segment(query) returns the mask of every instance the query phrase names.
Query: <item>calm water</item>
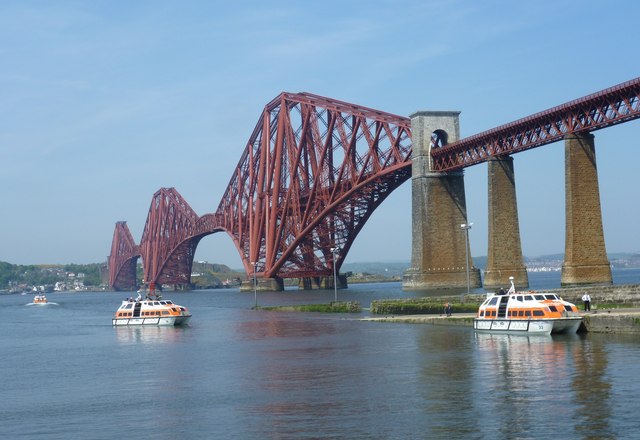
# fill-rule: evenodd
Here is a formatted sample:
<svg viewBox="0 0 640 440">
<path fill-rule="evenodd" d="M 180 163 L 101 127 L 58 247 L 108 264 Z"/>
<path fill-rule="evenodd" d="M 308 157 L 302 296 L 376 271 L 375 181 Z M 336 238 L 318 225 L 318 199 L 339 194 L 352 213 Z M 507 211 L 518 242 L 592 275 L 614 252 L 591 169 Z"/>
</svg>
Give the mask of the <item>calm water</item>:
<svg viewBox="0 0 640 440">
<path fill-rule="evenodd" d="M 640 338 L 591 334 L 543 337 L 477 335 L 469 328 L 363 322 L 350 315 L 325 315 L 252 311 L 253 294 L 227 290 L 165 294 L 191 310 L 194 316 L 188 328 L 113 328 L 109 319 L 125 293 L 49 294 L 48 298 L 60 305 L 26 306 L 33 296 L 0 295 L 4 318 L 0 323 L 0 351 L 3 382 L 0 404 L 0 438 L 85 439 L 153 438 L 158 439 L 430 439 L 434 438 L 505 439 L 575 439 L 634 438 L 640 406 Z M 356 285 L 338 293 L 341 299 L 357 299 L 366 307 L 371 299 L 410 296 L 402 292 L 399 284 Z M 259 294 L 260 305 L 329 302 L 334 291 L 289 292 Z M 630 271 L 626 282 L 640 282 L 640 271 Z M 553 280 L 537 280 L 530 283 L 553 284 Z"/>
</svg>

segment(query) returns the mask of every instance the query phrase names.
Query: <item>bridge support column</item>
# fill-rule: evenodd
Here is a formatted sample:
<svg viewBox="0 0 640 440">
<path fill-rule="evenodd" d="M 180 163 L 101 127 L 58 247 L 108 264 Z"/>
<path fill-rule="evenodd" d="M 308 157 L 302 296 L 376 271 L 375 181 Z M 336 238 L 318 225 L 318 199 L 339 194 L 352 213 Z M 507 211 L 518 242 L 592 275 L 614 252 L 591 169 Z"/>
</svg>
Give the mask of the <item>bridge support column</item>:
<svg viewBox="0 0 640 440">
<path fill-rule="evenodd" d="M 284 291 L 284 283 L 282 278 L 256 278 L 256 290 L 261 292 L 266 291 Z M 253 292 L 254 288 L 253 283 L 253 278 L 249 278 L 249 279 L 241 283 L 240 290 L 242 292 Z"/>
<path fill-rule="evenodd" d="M 412 161 L 412 257 L 411 267 L 403 275 L 403 290 L 421 290 L 443 288 L 459 288 L 467 286 L 467 254 L 469 258 L 469 269 L 470 287 L 481 287 L 480 271 L 473 264 L 465 233 L 460 224 L 467 224 L 466 204 L 464 186 L 464 176 L 462 172 L 444 173 L 431 172 L 430 150 L 432 134 L 436 134 L 443 143 L 453 142 L 459 139 L 459 112 L 419 112 L 411 115 L 412 142 L 413 146 Z"/>
<path fill-rule="evenodd" d="M 319 290 L 334 289 L 333 276 L 323 276 L 321 277 L 310 277 L 300 278 L 298 285 L 300 290 Z M 337 279 L 337 285 L 338 289 L 344 289 L 348 288 L 347 276 L 344 274 L 338 274 Z"/>
<path fill-rule="evenodd" d="M 492 157 L 488 162 L 488 244 L 487 265 L 484 274 L 484 287 L 489 288 L 508 287 L 510 283 L 509 277 L 513 276 L 515 285 L 520 288 L 525 288 L 529 286 L 528 277 L 522 254 L 518 217 L 513 159 L 511 156 Z"/>
<path fill-rule="evenodd" d="M 591 133 L 571 135 L 565 136 L 565 161 L 566 227 L 565 258 L 562 266 L 561 281 L 561 286 L 589 284 L 612 284 L 612 277 L 610 265 L 606 252 L 603 230 L 595 152 L 594 137 Z"/>
<path fill-rule="evenodd" d="M 333 289 L 333 276 L 321 277 L 310 277 L 300 278 L 298 281 L 298 290 L 320 290 Z M 339 273 L 338 276 L 338 289 L 347 289 L 349 286 L 347 282 L 347 276 Z"/>
</svg>

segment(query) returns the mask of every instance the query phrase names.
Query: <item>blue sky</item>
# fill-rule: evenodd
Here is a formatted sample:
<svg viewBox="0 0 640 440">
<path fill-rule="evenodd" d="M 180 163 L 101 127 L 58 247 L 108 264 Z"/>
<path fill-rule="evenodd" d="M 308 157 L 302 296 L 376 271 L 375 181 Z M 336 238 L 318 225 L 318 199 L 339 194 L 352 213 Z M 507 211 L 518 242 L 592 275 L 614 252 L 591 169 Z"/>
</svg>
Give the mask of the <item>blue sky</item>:
<svg viewBox="0 0 640 440">
<path fill-rule="evenodd" d="M 640 76 L 640 51 L 637 31 L 640 3 L 633 1 L 401 1 L 168 1 L 4 1 L 0 3 L 0 182 L 3 208 L 0 217 L 0 260 L 16 264 L 87 263 L 106 261 L 116 221 L 126 220 L 136 240 L 140 240 L 152 194 L 161 187 L 175 187 L 199 215 L 214 212 L 264 105 L 281 92 L 309 92 L 405 116 L 419 110 L 461 110 L 461 136 L 465 137 Z M 564 150 L 561 142 L 514 156 L 523 253 L 530 256 L 564 252 Z M 595 132 L 607 252 L 640 251 L 640 235 L 636 231 L 640 208 L 637 202 L 640 120 Z M 409 261 L 411 250 L 411 189 L 408 181 L 375 212 L 350 250 L 346 262 Z M 487 254 L 487 168 L 484 163 L 465 170 L 472 255 Z M 215 234 L 202 240 L 195 258 L 241 267 L 237 252 L 226 234 Z"/>
</svg>

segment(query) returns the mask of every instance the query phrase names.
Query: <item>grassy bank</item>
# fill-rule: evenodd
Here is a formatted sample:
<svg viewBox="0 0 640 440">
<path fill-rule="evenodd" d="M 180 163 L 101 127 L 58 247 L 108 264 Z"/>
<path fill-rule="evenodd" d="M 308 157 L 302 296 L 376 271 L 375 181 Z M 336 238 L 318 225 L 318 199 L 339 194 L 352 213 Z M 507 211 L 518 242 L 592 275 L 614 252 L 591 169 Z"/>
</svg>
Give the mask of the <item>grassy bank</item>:
<svg viewBox="0 0 640 440">
<path fill-rule="evenodd" d="M 371 313 L 374 314 L 386 315 L 443 314 L 445 302 L 441 301 L 437 301 L 432 298 L 410 298 L 412 299 L 392 300 L 376 300 L 371 302 Z M 478 308 L 478 302 L 473 302 L 457 303 L 449 301 L 453 313 L 475 313 Z"/>
<path fill-rule="evenodd" d="M 357 302 L 332 302 L 328 304 L 312 304 L 289 306 L 257 307 L 261 310 L 275 311 L 302 312 L 336 313 L 360 313 L 362 309 L 361 305 Z"/>
</svg>

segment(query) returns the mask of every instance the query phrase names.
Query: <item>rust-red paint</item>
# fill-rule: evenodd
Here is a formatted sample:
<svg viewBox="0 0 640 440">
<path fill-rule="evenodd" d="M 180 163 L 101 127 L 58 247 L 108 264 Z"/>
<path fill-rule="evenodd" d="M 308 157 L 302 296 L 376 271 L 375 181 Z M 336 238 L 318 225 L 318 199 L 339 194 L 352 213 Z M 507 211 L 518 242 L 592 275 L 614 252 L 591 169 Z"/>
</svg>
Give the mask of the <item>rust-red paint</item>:
<svg viewBox="0 0 640 440">
<path fill-rule="evenodd" d="M 117 223 L 109 259 L 110 283 L 114 288 L 135 287 L 135 266 L 138 255 L 143 257 L 145 283 L 182 284 L 189 282 L 196 245 L 205 235 L 224 231 L 231 237 L 240 254 L 246 273 L 252 275 L 255 267 L 257 276 L 287 278 L 332 275 L 334 263 L 338 270 L 356 237 L 372 213 L 388 195 L 411 176 L 411 145 L 410 122 L 408 118 L 306 93 L 282 93 L 266 105 L 233 173 L 230 181 L 215 213 L 199 217 L 174 188 L 163 188 L 154 194 L 140 246 L 136 246 L 124 221 Z M 435 171 L 451 171 L 483 162 L 492 156 L 511 154 L 560 140 L 567 134 L 591 131 L 640 118 L 640 77 L 621 84 L 448 145 L 436 134 L 431 154 Z M 337 248 L 337 261 L 333 261 L 331 247 Z"/>
</svg>

